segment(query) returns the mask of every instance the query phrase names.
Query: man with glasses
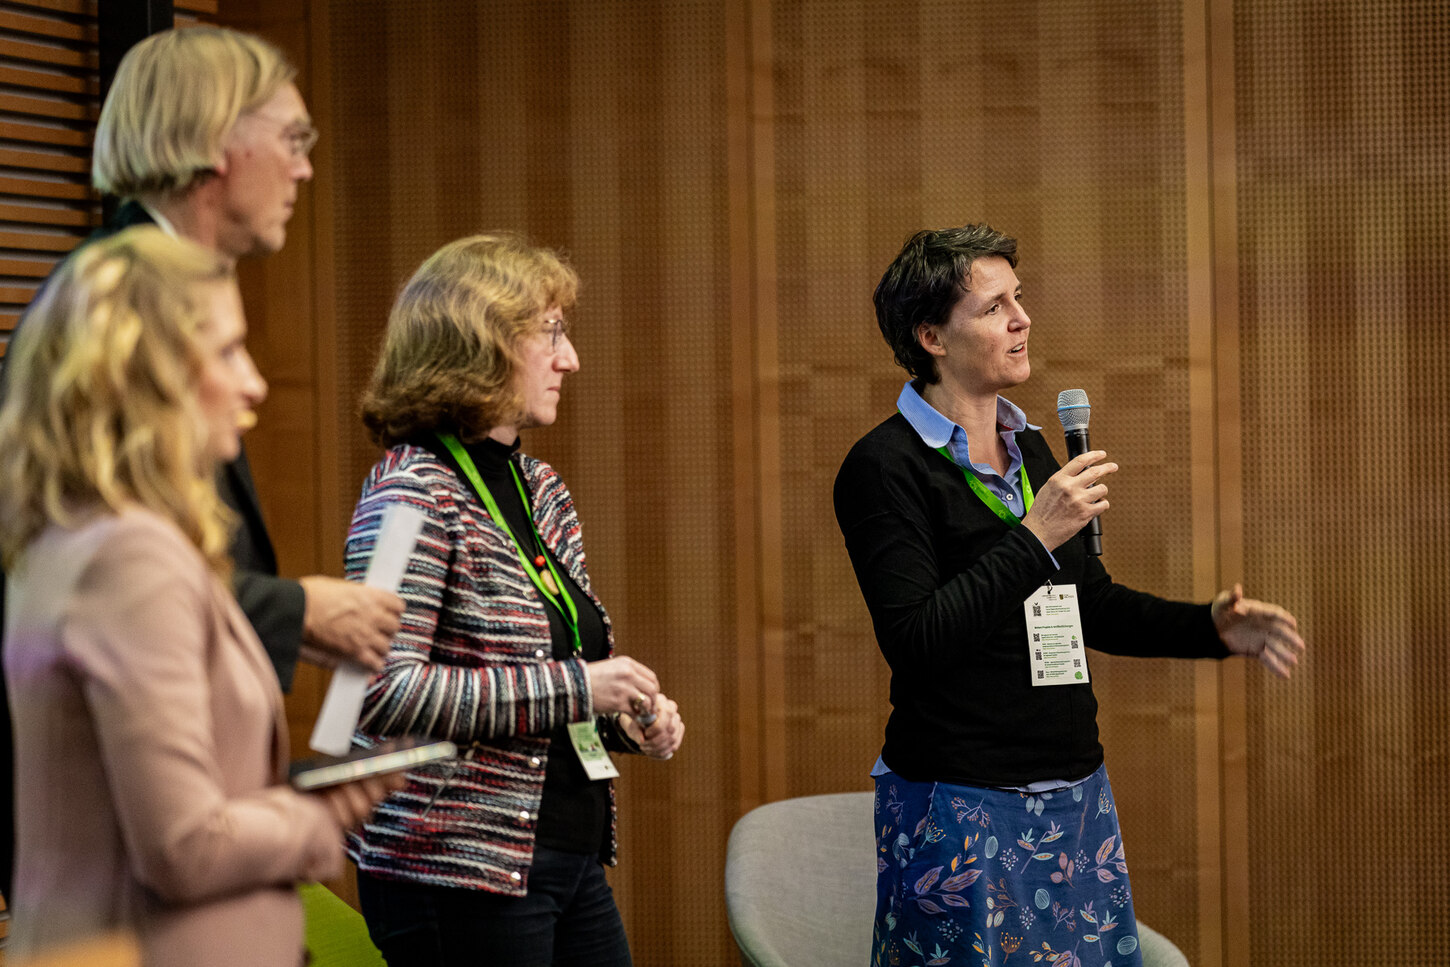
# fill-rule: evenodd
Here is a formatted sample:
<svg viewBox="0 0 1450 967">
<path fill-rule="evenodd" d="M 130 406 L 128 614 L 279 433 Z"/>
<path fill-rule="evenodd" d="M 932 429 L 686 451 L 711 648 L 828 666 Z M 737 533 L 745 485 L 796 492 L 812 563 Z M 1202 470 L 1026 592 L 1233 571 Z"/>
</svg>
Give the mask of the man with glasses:
<svg viewBox="0 0 1450 967">
<path fill-rule="evenodd" d="M 93 158 L 93 182 L 99 190 L 125 200 L 95 239 L 140 223 L 152 223 L 233 259 L 274 253 L 283 246 L 300 185 L 313 177 L 308 155 L 318 136 L 294 79 L 297 71 L 275 47 L 257 37 L 221 28 L 195 27 L 154 34 L 132 48 L 122 60 L 98 121 Z M 343 658 L 379 670 L 398 625 L 403 603 L 396 595 L 328 576 L 280 579 L 245 453 L 225 468 L 218 481 L 219 493 L 240 518 L 232 545 L 237 599 L 263 642 L 284 690 L 289 690 L 298 657 L 330 666 Z M 9 891 L 13 822 L 8 771 L 1 779 L 4 813 L 0 820 L 0 891 Z M 9 714 L 3 721 L 5 753 L 9 751 Z"/>
</svg>

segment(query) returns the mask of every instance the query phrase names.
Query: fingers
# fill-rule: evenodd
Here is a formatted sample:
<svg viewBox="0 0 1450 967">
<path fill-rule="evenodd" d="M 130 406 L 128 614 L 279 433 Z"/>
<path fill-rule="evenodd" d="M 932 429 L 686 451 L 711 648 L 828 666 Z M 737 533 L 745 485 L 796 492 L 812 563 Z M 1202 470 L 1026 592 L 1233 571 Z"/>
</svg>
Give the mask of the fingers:
<svg viewBox="0 0 1450 967">
<path fill-rule="evenodd" d="M 347 830 L 353 828 L 369 813 L 373 802 L 364 790 L 359 787 L 361 783 L 346 783 L 328 790 L 321 794 L 340 830 Z"/>
<path fill-rule="evenodd" d="M 1243 592 L 1241 583 L 1236 583 L 1231 590 L 1222 590 L 1215 597 L 1211 605 L 1211 614 L 1217 628 L 1221 634 L 1225 631 L 1229 623 L 1241 614 L 1239 606 L 1243 598 Z"/>
<path fill-rule="evenodd" d="M 595 712 L 619 712 L 619 725 L 643 753 L 653 758 L 669 759 L 680 746 L 684 733 L 684 725 L 677 703 L 659 691 L 657 679 L 652 671 L 631 659 L 619 657 L 587 665 L 594 693 Z M 634 676 L 647 672 L 648 684 Z"/>
<path fill-rule="evenodd" d="M 1213 604 L 1214 617 L 1221 631 L 1234 625 L 1245 624 L 1257 631 L 1281 637 L 1294 651 L 1303 651 L 1305 646 L 1298 632 L 1297 619 L 1286 609 L 1276 604 L 1243 597 L 1242 585 L 1236 584 L 1231 591 L 1220 592 Z"/>
<path fill-rule="evenodd" d="M 1100 450 L 1095 450 L 1086 452 L 1071 460 L 1061 470 L 1069 477 L 1085 477 L 1089 482 L 1093 482 L 1119 470 L 1119 465 L 1115 463 L 1101 463 L 1107 456 L 1106 451 Z"/>
<path fill-rule="evenodd" d="M 1060 472 L 1065 478 L 1064 483 L 1070 493 L 1081 493 L 1093 504 L 1098 503 L 1107 492 L 1107 486 L 1102 481 L 1108 476 L 1119 471 L 1119 465 L 1114 462 L 1100 462 L 1107 456 L 1105 451 L 1097 450 L 1085 453 L 1069 462 Z M 1080 491 L 1073 485 L 1080 485 Z"/>
<path fill-rule="evenodd" d="M 359 609 L 360 626 L 356 635 L 353 656 L 355 660 L 375 669 L 380 668 L 388 653 L 392 641 L 400 628 L 404 605 L 403 599 L 396 594 L 382 589 L 349 583 L 348 587 L 355 588 L 360 592 Z"/>
<path fill-rule="evenodd" d="M 1297 621 L 1292 614 L 1280 606 L 1270 603 L 1242 597 L 1241 587 L 1236 585 L 1235 589 L 1239 598 L 1231 605 L 1234 613 L 1247 620 L 1297 633 Z"/>
<path fill-rule="evenodd" d="M 659 683 L 656 674 L 648 667 L 626 656 L 620 656 L 607 661 L 618 664 L 619 686 L 631 692 L 628 696 L 628 701 L 631 708 L 638 706 L 645 712 L 652 706 L 659 691 Z"/>
<path fill-rule="evenodd" d="M 649 668 L 626 656 L 611 658 L 586 665 L 590 681 L 595 712 L 645 714 L 652 708 L 659 689 L 658 677 Z"/>
<path fill-rule="evenodd" d="M 371 816 L 374 806 L 391 792 L 402 788 L 406 783 L 406 772 L 400 771 L 384 775 L 367 777 L 344 783 L 318 793 L 341 830 L 351 829 Z"/>
<path fill-rule="evenodd" d="M 1274 674 L 1281 678 L 1286 679 L 1290 678 L 1293 669 L 1298 663 L 1298 653 L 1292 649 L 1273 641 L 1267 641 L 1258 656 L 1261 663 Z"/>
<path fill-rule="evenodd" d="M 1286 633 L 1271 633 L 1264 636 L 1258 656 L 1261 663 L 1277 676 L 1288 679 L 1299 661 L 1299 657 L 1304 650 L 1304 644 L 1297 634 L 1291 631 Z"/>
<path fill-rule="evenodd" d="M 1094 450 L 1082 454 L 1070 461 L 1047 481 L 1037 492 L 1031 509 L 1023 519 L 1023 524 L 1037 536 L 1049 551 L 1053 551 L 1071 538 L 1092 520 L 1105 512 L 1111 506 L 1107 498 L 1108 488 L 1103 479 L 1120 469 L 1118 464 L 1104 461 L 1106 451 Z"/>
<path fill-rule="evenodd" d="M 1291 671 L 1298 663 L 1307 646 L 1297 630 L 1297 622 L 1291 614 L 1276 606 L 1272 606 L 1276 613 L 1264 624 L 1265 644 L 1260 657 L 1267 667 L 1284 678 L 1288 678 Z"/>
<path fill-rule="evenodd" d="M 1236 584 L 1231 590 L 1221 591 L 1214 599 L 1211 610 L 1218 633 L 1232 653 L 1255 656 L 1272 674 L 1288 679 L 1307 646 L 1299 632 L 1297 620 L 1289 611 L 1279 605 L 1244 597 L 1242 585 Z"/>
<path fill-rule="evenodd" d="M 655 758 L 668 759 L 679 749 L 684 733 L 684 723 L 679 713 L 677 704 L 662 693 L 656 697 L 655 708 L 656 720 L 644 729 L 642 739 L 639 744 L 645 754 Z"/>
<path fill-rule="evenodd" d="M 403 599 L 388 591 L 325 576 L 312 576 L 301 579 L 305 597 L 303 635 L 308 644 L 332 656 L 356 662 L 374 671 L 381 670 L 393 639 L 399 629 L 404 607 Z"/>
</svg>

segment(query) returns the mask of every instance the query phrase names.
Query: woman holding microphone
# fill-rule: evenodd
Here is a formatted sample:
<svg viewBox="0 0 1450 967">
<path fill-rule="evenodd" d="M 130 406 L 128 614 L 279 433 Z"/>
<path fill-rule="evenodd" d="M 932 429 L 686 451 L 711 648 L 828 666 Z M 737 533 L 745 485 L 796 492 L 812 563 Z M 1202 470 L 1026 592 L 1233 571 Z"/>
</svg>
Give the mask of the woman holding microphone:
<svg viewBox="0 0 1450 967">
<path fill-rule="evenodd" d="M 399 503 L 422 511 L 426 521 L 400 590 L 407 607 L 384 670 L 370 686 L 357 739 L 364 746 L 388 736 L 418 735 L 451 740 L 464 750 L 458 760 L 418 769 L 348 844 L 359 869 L 359 893 L 372 937 L 391 965 L 627 965 L 632 963 L 624 930 L 602 867 L 615 862 L 612 748 L 667 760 L 681 744 L 684 723 L 651 670 L 628 657 L 616 657 L 609 619 L 591 586 L 573 498 L 553 468 L 519 451 L 519 432 L 555 423 L 563 379 L 580 368 L 564 312 L 573 306 L 578 278 L 556 255 L 505 235 L 479 235 L 450 243 L 428 259 L 403 289 L 392 311 L 380 360 L 363 405 L 364 423 L 387 451 L 365 481 L 346 546 L 348 570 L 359 576 L 370 556 L 384 510 Z"/>
<path fill-rule="evenodd" d="M 898 411 L 854 444 L 835 481 L 835 512 L 883 654 L 891 668 L 891 709 L 875 777 L 878 889 L 873 964 L 1000 962 L 1019 950 L 1039 961 L 1122 967 L 1141 963 L 1126 860 L 1096 722 L 1097 707 L 1085 647 L 1112 654 L 1193 658 L 1256 657 L 1269 671 L 1287 678 L 1304 648 L 1294 617 L 1276 605 L 1246 599 L 1237 587 L 1202 605 L 1167 601 L 1114 583 L 1078 533 L 1108 508 L 1106 480 L 1118 466 L 1092 450 L 1059 467 L 1037 427 L 1003 395 L 1030 377 L 1029 345 L 1034 332 L 1016 273 L 1017 241 L 983 224 L 915 233 L 888 268 L 874 294 L 878 323 L 898 362 L 912 376 L 897 400 Z M 1044 661 L 1054 635 L 1061 639 L 1061 654 Z"/>
</svg>

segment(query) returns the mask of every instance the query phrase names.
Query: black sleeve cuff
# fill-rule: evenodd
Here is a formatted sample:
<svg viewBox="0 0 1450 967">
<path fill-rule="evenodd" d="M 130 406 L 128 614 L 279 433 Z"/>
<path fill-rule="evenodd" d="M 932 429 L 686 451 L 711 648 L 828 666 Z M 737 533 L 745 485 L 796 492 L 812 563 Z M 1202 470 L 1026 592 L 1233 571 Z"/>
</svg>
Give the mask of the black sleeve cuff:
<svg viewBox="0 0 1450 967">
<path fill-rule="evenodd" d="M 290 691 L 301 646 L 306 594 L 299 582 L 253 571 L 238 570 L 234 575 L 234 590 L 239 604 L 260 639 L 275 669 L 281 687 L 284 692 Z"/>
</svg>

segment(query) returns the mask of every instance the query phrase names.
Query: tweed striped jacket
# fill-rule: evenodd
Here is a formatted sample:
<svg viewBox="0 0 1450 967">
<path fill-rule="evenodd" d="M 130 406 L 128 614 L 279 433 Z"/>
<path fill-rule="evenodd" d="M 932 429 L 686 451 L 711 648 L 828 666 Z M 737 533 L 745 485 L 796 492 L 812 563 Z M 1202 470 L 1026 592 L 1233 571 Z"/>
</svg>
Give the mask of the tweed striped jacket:
<svg viewBox="0 0 1450 967">
<path fill-rule="evenodd" d="M 423 512 L 426 522 L 400 588 L 406 609 L 384 668 L 369 686 L 355 743 L 368 747 L 383 737 L 417 735 L 451 740 L 467 753 L 409 772 L 406 786 L 383 800 L 368 823 L 348 837 L 348 852 L 360 869 L 376 876 L 515 895 L 526 894 L 551 730 L 591 716 L 592 700 L 585 664 L 581 659 L 554 660 L 546 606 L 520 564 L 508 535 L 491 519 L 467 482 L 427 449 L 407 444 L 391 448 L 366 478 L 347 539 L 345 564 L 348 578 L 361 579 L 375 543 L 382 513 L 389 505 L 408 504 Z M 573 579 L 599 605 L 589 583 L 577 516 L 568 490 L 550 465 L 520 454 L 517 460 L 541 538 Z M 610 828 L 600 859 L 613 866 L 615 855 L 615 813 L 611 788 Z M 609 620 L 600 605 L 611 655 L 614 647 Z"/>
</svg>

